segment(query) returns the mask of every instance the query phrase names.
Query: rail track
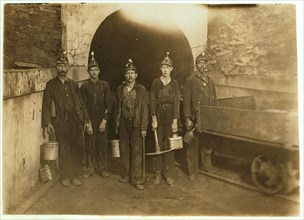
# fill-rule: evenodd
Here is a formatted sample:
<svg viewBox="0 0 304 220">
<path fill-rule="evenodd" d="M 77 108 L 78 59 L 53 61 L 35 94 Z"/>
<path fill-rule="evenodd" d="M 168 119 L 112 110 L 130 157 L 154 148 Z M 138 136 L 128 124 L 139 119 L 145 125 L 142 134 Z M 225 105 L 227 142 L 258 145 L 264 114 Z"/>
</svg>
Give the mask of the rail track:
<svg viewBox="0 0 304 220">
<path fill-rule="evenodd" d="M 203 175 L 216 179 L 232 184 L 248 189 L 262 193 L 261 190 L 254 186 L 246 183 L 240 180 L 233 179 L 223 175 L 217 174 L 219 173 L 211 173 L 206 171 L 200 170 L 199 174 Z M 300 202 L 300 198 L 299 194 L 295 193 L 285 194 L 279 193 L 275 193 L 277 194 L 270 195 L 268 196 L 273 196 L 284 199 L 285 200 L 299 204 Z M 177 167 L 184 168 L 184 169 L 188 167 L 177 162 L 175 164 Z"/>
</svg>

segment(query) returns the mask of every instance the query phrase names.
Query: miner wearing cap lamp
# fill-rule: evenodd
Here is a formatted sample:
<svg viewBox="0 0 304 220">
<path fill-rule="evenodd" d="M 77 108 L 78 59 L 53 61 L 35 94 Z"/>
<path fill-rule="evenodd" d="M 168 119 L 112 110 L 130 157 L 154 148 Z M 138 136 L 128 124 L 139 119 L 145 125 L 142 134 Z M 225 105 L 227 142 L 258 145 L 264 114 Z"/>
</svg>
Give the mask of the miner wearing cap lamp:
<svg viewBox="0 0 304 220">
<path fill-rule="evenodd" d="M 145 168 L 143 164 L 143 142 L 146 136 L 148 123 L 148 102 L 147 93 L 145 87 L 137 82 L 136 79 L 138 75 L 137 70 L 132 60 L 130 58 L 128 62 L 125 66 L 125 71 L 124 75 L 126 80 L 117 88 L 117 98 L 118 96 L 117 104 L 116 127 L 116 131 L 119 135 L 120 143 L 120 153 L 124 167 L 125 173 L 120 182 L 125 183 L 129 182 L 139 190 L 144 190 L 144 181 L 143 173 Z"/>
<path fill-rule="evenodd" d="M 178 121 L 180 113 L 180 92 L 178 83 L 175 79 L 171 78 L 171 73 L 173 69 L 172 61 L 169 55 L 168 51 L 167 54 L 161 62 L 160 67 L 162 75 L 159 77 L 153 80 L 151 88 L 151 96 L 150 103 L 151 107 L 152 123 L 152 129 L 156 129 L 159 146 L 161 151 L 165 151 L 169 149 L 167 138 L 171 137 L 172 133 L 176 133 L 178 129 Z M 153 159 L 155 171 L 155 175 L 153 181 L 155 185 L 161 184 L 160 183 L 162 175 L 168 185 L 173 186 L 174 180 L 172 177 L 172 172 L 175 166 L 174 159 L 174 152 L 173 151 L 157 155 Z"/>
<path fill-rule="evenodd" d="M 56 141 L 59 142 L 59 160 L 61 181 L 62 185 L 67 187 L 73 185 L 79 186 L 81 183 L 78 177 L 81 173 L 81 163 L 84 144 L 83 128 L 89 126 L 89 117 L 81 97 L 79 87 L 77 83 L 71 79 L 67 78 L 67 74 L 69 69 L 69 64 L 66 51 L 57 59 L 56 70 L 57 68 L 57 77 L 48 81 L 43 95 L 42 114 L 42 125 L 49 134 L 55 134 Z"/>
<path fill-rule="evenodd" d="M 108 172 L 107 157 L 107 122 L 109 118 L 110 108 L 110 87 L 107 81 L 99 79 L 100 69 L 98 64 L 94 56 L 94 52 L 91 52 L 91 56 L 89 60 L 88 69 L 88 73 L 90 77 L 82 84 L 80 89 L 83 101 L 87 109 L 91 123 L 91 127 L 87 128 L 85 132 L 85 138 L 86 142 L 85 151 L 84 169 L 85 171 L 83 177 L 87 178 L 95 172 L 96 173 L 101 175 L 101 177 L 105 178 L 109 176 Z"/>
<path fill-rule="evenodd" d="M 205 49 L 204 52 L 197 56 L 196 61 L 196 71 L 190 76 L 186 80 L 184 85 L 183 108 L 184 116 L 185 120 L 185 124 L 188 131 L 194 131 L 195 137 L 192 142 L 188 144 L 187 151 L 187 158 L 189 177 L 188 175 L 190 181 L 194 181 L 200 169 L 208 171 L 212 171 L 213 169 L 211 161 L 211 156 L 212 150 L 207 147 L 204 141 L 208 138 L 203 132 L 200 123 L 200 114 L 204 113 L 199 111 L 201 105 L 213 106 L 217 105 L 217 101 L 215 85 L 212 79 L 208 75 L 208 65 L 207 52 Z"/>
</svg>

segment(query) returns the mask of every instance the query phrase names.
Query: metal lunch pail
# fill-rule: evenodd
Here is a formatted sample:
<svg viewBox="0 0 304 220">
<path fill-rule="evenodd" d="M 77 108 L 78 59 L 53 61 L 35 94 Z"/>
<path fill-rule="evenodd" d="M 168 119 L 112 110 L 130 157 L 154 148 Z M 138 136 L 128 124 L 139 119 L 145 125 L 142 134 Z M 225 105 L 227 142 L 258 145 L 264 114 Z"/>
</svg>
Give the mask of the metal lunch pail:
<svg viewBox="0 0 304 220">
<path fill-rule="evenodd" d="M 168 138 L 169 145 L 170 149 L 174 150 L 183 148 L 183 142 L 182 137 L 177 135 L 178 134 L 173 134 L 172 137 Z"/>
<path fill-rule="evenodd" d="M 112 156 L 115 157 L 120 157 L 119 142 L 119 140 L 117 139 L 113 140 L 110 141 L 112 149 Z"/>
<path fill-rule="evenodd" d="M 57 160 L 58 156 L 59 148 L 59 143 L 54 141 L 52 141 L 44 143 L 42 152 L 42 156 L 43 160 Z"/>
</svg>

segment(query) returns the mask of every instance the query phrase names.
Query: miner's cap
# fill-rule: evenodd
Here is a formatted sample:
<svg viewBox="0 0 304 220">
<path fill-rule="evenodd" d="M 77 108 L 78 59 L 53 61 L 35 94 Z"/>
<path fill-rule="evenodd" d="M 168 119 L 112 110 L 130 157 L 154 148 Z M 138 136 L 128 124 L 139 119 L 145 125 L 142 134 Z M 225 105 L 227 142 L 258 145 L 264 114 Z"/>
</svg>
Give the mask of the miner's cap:
<svg viewBox="0 0 304 220">
<path fill-rule="evenodd" d="M 99 64 L 98 63 L 95 59 L 94 55 L 94 51 L 91 52 L 91 57 L 90 57 L 88 66 L 88 70 L 93 67 L 98 67 L 99 69 Z"/>
<path fill-rule="evenodd" d="M 65 51 L 63 51 L 61 55 L 61 56 L 58 57 L 57 60 L 56 64 L 65 64 L 69 65 L 69 61 L 67 57 L 67 52 Z"/>
<path fill-rule="evenodd" d="M 136 73 L 137 70 L 135 65 L 134 64 L 132 59 L 130 58 L 129 57 L 128 61 L 125 66 L 125 72 L 127 72 L 129 70 L 134 70 Z"/>
<path fill-rule="evenodd" d="M 172 66 L 172 61 L 170 57 L 169 56 L 169 52 L 167 52 L 165 57 L 164 58 L 161 63 L 161 67 L 162 65 L 166 65 L 172 67 L 173 65 Z"/>
</svg>

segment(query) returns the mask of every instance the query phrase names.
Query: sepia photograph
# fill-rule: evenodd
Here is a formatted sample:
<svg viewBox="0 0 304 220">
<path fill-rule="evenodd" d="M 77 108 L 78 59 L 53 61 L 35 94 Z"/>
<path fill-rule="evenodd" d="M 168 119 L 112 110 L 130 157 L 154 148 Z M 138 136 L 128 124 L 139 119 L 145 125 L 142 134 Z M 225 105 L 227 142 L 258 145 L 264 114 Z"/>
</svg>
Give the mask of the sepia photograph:
<svg viewBox="0 0 304 220">
<path fill-rule="evenodd" d="M 1 109 L 1 207 L 0 219 L 221 219 L 235 218 L 261 219 L 278 218 L 303 219 L 303 74 L 303 1 L 82 1 L 7 1 L 1 1 Z"/>
</svg>

